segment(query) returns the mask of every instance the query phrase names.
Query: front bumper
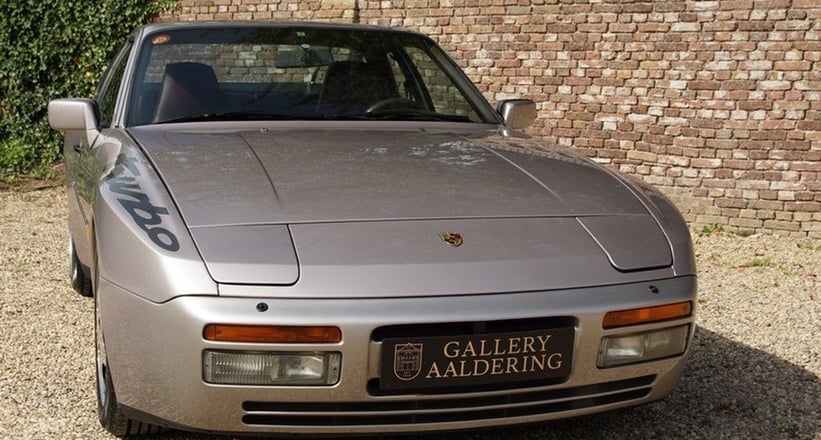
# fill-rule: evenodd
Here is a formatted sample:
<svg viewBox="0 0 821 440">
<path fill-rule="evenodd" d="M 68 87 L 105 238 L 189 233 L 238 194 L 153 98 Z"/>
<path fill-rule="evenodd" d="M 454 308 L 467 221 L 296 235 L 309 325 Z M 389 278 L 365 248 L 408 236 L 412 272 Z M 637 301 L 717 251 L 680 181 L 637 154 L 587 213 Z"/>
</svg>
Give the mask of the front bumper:
<svg viewBox="0 0 821 440">
<path fill-rule="evenodd" d="M 673 390 L 681 375 L 690 345 L 683 356 L 602 370 L 595 365 L 602 336 L 689 324 L 690 338 L 694 329 L 694 317 L 603 331 L 602 316 L 609 311 L 691 300 L 695 305 L 696 279 L 690 276 L 641 283 L 557 291 L 442 297 L 366 299 L 275 299 L 184 296 L 161 304 L 149 302 L 102 279 L 98 291 L 109 366 L 118 399 L 130 417 L 191 430 L 211 432 L 319 434 L 410 432 L 469 429 L 564 418 L 640 404 L 663 398 Z M 567 318 L 575 324 L 572 370 L 562 383 L 523 388 L 503 389 L 486 387 L 443 393 L 374 393 L 374 383 L 380 376 L 381 343 L 373 337 L 375 330 L 384 326 L 513 320 L 547 317 Z M 342 353 L 341 377 L 334 386 L 248 386 L 207 384 L 202 377 L 203 352 L 208 349 L 266 351 L 332 351 Z M 210 323 L 265 325 L 332 325 L 342 329 L 343 341 L 337 344 L 258 344 L 214 342 L 203 340 L 203 328 Z M 256 306 L 263 301 L 268 307 L 264 312 Z"/>
</svg>

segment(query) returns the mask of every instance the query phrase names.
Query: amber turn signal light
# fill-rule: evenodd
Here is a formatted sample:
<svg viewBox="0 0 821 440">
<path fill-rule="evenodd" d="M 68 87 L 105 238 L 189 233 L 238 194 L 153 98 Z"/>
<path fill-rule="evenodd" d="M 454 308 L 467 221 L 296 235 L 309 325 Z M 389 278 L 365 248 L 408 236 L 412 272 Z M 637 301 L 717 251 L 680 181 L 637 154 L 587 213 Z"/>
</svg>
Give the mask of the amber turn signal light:
<svg viewBox="0 0 821 440">
<path fill-rule="evenodd" d="M 209 324 L 204 327 L 203 336 L 208 341 L 231 342 L 270 343 L 336 343 L 341 342 L 342 336 L 341 331 L 338 327 L 328 326 L 268 326 L 246 325 L 214 324 Z"/>
<path fill-rule="evenodd" d="M 607 329 L 656 322 L 687 317 L 692 314 L 692 303 L 688 301 L 658 306 L 616 311 L 606 313 L 603 319 L 603 328 Z"/>
</svg>

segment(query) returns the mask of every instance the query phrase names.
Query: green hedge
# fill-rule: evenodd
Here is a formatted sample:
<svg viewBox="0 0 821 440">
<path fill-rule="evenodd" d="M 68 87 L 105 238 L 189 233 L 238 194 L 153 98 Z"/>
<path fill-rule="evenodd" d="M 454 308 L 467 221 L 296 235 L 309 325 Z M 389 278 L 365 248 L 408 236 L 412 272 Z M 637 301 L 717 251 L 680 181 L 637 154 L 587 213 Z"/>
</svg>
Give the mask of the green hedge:
<svg viewBox="0 0 821 440">
<path fill-rule="evenodd" d="M 173 6 L 175 1 L 127 0 L 2 0 L 0 4 L 0 181 L 18 174 L 43 174 L 61 155 L 61 137 L 48 126 L 46 106 L 49 100 L 61 97 L 90 97 L 114 53 L 133 29 L 151 19 L 161 10 Z"/>
</svg>

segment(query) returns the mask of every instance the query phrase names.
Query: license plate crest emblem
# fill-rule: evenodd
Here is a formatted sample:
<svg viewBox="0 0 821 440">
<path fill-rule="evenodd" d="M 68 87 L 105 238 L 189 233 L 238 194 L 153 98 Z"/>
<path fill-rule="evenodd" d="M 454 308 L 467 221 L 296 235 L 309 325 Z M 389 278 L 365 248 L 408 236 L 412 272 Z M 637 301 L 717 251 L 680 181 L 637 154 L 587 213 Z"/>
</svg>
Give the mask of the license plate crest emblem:
<svg viewBox="0 0 821 440">
<path fill-rule="evenodd" d="M 394 375 L 399 379 L 403 381 L 411 381 L 417 377 L 421 371 L 422 361 L 423 344 L 415 343 L 408 343 L 401 345 L 394 346 Z"/>
</svg>

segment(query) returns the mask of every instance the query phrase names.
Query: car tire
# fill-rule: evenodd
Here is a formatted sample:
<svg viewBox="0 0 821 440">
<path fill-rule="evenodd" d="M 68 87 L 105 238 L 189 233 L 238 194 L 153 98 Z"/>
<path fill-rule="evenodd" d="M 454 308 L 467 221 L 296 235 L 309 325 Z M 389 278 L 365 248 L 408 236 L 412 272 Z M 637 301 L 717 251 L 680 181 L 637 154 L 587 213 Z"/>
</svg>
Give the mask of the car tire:
<svg viewBox="0 0 821 440">
<path fill-rule="evenodd" d="M 88 268 L 83 266 L 78 257 L 72 240 L 69 240 L 70 275 L 71 283 L 72 287 L 76 292 L 85 297 L 93 297 L 93 292 L 91 279 L 88 273 Z"/>
<path fill-rule="evenodd" d="M 95 351 L 97 402 L 97 410 L 100 423 L 109 433 L 122 438 L 152 434 L 157 434 L 166 430 L 160 426 L 131 419 L 124 413 L 118 401 L 108 365 L 100 317 L 99 304 L 99 298 L 95 297 L 94 317 L 95 321 Z"/>
</svg>

